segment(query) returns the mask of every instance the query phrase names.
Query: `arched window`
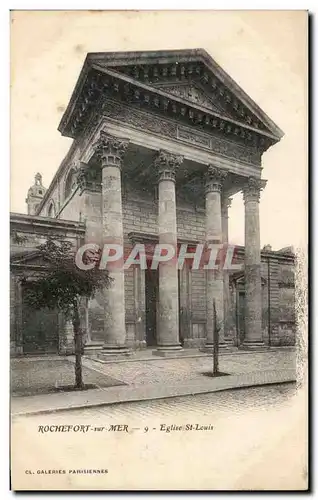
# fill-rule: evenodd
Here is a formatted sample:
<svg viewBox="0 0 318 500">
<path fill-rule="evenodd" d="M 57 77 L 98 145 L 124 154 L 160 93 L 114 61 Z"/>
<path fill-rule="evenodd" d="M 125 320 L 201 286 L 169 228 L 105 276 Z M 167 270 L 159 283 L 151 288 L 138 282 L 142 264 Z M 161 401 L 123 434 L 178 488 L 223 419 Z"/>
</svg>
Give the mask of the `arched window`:
<svg viewBox="0 0 318 500">
<path fill-rule="evenodd" d="M 52 199 L 49 205 L 48 212 L 48 217 L 54 218 L 56 214 L 55 213 L 55 209 L 54 202 Z"/>
<path fill-rule="evenodd" d="M 64 195 L 64 199 L 67 199 L 75 188 L 76 188 L 76 179 L 75 170 L 72 168 L 67 175 L 65 182 Z"/>
</svg>

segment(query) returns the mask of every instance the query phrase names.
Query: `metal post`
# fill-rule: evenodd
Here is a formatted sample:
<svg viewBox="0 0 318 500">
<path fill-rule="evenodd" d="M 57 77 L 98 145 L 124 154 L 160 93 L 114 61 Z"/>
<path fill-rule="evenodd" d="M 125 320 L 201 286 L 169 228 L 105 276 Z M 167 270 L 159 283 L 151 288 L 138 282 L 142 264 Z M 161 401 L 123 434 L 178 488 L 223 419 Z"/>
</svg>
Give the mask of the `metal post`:
<svg viewBox="0 0 318 500">
<path fill-rule="evenodd" d="M 215 299 L 213 299 L 213 321 L 214 325 L 213 332 L 214 333 L 213 338 L 213 375 L 217 375 L 219 371 L 219 328 L 217 324 L 217 317 L 216 310 Z"/>
</svg>

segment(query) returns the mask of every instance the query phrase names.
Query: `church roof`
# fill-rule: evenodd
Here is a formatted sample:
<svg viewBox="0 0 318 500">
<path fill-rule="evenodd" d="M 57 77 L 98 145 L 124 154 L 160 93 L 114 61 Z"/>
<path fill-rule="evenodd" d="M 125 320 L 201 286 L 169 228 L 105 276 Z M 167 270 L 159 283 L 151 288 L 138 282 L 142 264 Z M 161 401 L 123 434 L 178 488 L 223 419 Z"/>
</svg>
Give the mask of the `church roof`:
<svg viewBox="0 0 318 500">
<path fill-rule="evenodd" d="M 263 152 L 283 137 L 283 132 L 266 114 L 217 63 L 204 49 L 180 50 L 132 52 L 106 52 L 88 54 L 68 105 L 59 125 L 60 132 L 64 135 L 74 138 L 86 127 L 93 107 L 100 106 L 100 98 L 112 99 L 118 99 L 129 105 L 143 109 L 150 109 L 154 112 L 164 114 L 168 117 L 181 119 L 208 128 L 210 127 L 233 136 L 256 140 Z"/>
</svg>

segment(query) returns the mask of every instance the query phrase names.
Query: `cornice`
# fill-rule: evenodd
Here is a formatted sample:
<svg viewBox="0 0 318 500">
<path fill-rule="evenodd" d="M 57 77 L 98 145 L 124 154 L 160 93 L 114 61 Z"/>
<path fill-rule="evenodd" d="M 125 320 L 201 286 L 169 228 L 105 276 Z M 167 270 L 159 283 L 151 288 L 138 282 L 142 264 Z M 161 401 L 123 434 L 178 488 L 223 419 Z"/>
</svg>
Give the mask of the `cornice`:
<svg viewBox="0 0 318 500">
<path fill-rule="evenodd" d="M 150 86 L 123 74 L 103 68 L 99 65 L 93 64 L 90 70 L 86 75 L 86 79 L 82 84 L 82 92 L 78 94 L 76 99 L 68 109 L 61 122 L 59 128 L 62 134 L 73 138 L 77 137 L 87 124 L 91 113 L 95 106 L 98 113 L 98 100 L 104 95 L 138 107 L 142 109 L 150 109 L 158 114 L 170 117 L 178 117 L 183 123 L 194 124 L 199 124 L 208 130 L 219 130 L 223 134 L 236 139 L 240 137 L 248 143 L 256 142 L 259 148 L 264 151 L 273 144 L 279 141 L 280 137 L 274 135 L 268 132 L 216 112 L 192 102 L 164 91 L 160 88 Z"/>
<path fill-rule="evenodd" d="M 243 104 L 249 109 L 262 121 L 271 129 L 273 130 L 275 136 L 280 140 L 284 135 L 284 133 L 275 123 L 251 98 L 233 79 L 229 74 L 225 72 L 219 64 L 203 49 L 199 49 L 200 55 L 207 68 L 214 72 L 217 77 L 233 92 L 238 95 Z"/>
<path fill-rule="evenodd" d="M 16 225 L 22 226 L 26 230 L 29 226 L 32 230 L 36 228 L 43 229 L 57 229 L 65 231 L 69 231 L 74 233 L 85 234 L 85 224 L 80 222 L 73 221 L 60 219 L 54 219 L 47 217 L 37 216 L 15 213 L 10 213 L 10 228 L 12 228 Z"/>
<path fill-rule="evenodd" d="M 159 241 L 159 235 L 154 233 L 135 232 L 131 232 L 127 234 L 129 239 L 132 243 L 145 243 L 143 244 L 158 243 Z M 182 243 L 190 245 L 198 244 L 202 243 L 200 240 L 191 238 L 192 239 L 182 238 L 178 237 L 177 240 L 178 243 Z"/>
<path fill-rule="evenodd" d="M 118 124 L 122 130 L 127 127 L 154 136 L 175 140 L 180 144 L 190 146 L 195 149 L 208 151 L 215 154 L 243 164 L 247 164 L 259 167 L 261 163 L 261 153 L 252 145 L 246 145 L 235 141 L 231 138 L 211 133 L 204 132 L 193 124 L 189 125 L 182 124 L 174 117 L 161 116 L 135 107 L 129 106 L 113 99 L 106 99 L 99 103 L 100 111 L 101 115 L 92 115 L 87 127 L 83 133 L 83 137 L 90 136 L 103 122 L 106 118 L 108 124 L 111 123 Z"/>
<path fill-rule="evenodd" d="M 216 77 L 219 83 L 225 86 L 228 92 L 233 93 L 233 97 L 239 99 L 243 105 L 271 131 L 278 141 L 283 137 L 284 133 L 235 81 L 231 78 L 211 56 L 205 49 L 199 48 L 194 49 L 163 50 L 149 51 L 121 52 L 108 52 L 88 53 L 79 77 L 75 87 L 68 107 L 64 115 L 62 120 L 68 116 L 84 81 L 85 75 L 89 69 L 94 64 L 100 65 L 105 69 L 115 69 L 124 73 L 128 73 L 129 66 L 138 68 L 142 74 L 144 70 L 148 72 L 151 71 L 151 66 L 157 65 L 165 71 L 164 66 L 173 64 L 180 65 L 194 64 L 199 65 L 203 65 L 203 70 L 208 73 L 208 78 Z"/>
<path fill-rule="evenodd" d="M 267 251 L 261 250 L 261 258 L 265 261 L 268 259 L 283 261 L 295 262 L 295 255 L 290 253 L 286 253 L 278 251 Z M 244 257 L 245 251 L 245 247 L 243 246 L 235 245 L 235 247 L 237 254 L 243 257 Z"/>
<path fill-rule="evenodd" d="M 152 93 L 167 99 L 176 103 L 179 103 L 195 110 L 201 111 L 217 118 L 219 118 L 239 127 L 243 127 L 249 131 L 258 133 L 273 139 L 277 139 L 275 136 L 264 130 L 252 126 L 247 123 L 243 123 L 224 114 L 213 111 L 207 107 L 198 105 L 188 100 L 176 95 L 169 93 L 164 90 L 164 85 L 160 86 L 156 86 L 150 85 L 145 82 L 141 82 L 124 74 L 111 70 L 106 70 L 99 65 L 95 64 L 91 67 L 111 77 L 119 79 L 127 83 L 137 87 L 146 92 Z M 182 82 L 174 81 L 175 85 L 181 84 L 186 82 Z"/>
</svg>

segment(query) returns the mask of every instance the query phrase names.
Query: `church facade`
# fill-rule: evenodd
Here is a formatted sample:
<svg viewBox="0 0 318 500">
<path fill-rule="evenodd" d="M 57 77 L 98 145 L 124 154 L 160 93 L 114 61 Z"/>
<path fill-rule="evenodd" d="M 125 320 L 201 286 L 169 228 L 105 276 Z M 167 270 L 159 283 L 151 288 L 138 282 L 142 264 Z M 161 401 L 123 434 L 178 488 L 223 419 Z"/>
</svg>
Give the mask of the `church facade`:
<svg viewBox="0 0 318 500">
<path fill-rule="evenodd" d="M 51 352 L 70 353 L 73 345 L 71 327 L 57 314 L 45 312 L 37 319 L 23 308 L 23 292 L 19 280 L 21 274 L 44 266 L 37 261 L 36 246 L 48 237 L 67 238 L 78 248 L 82 245 L 112 243 L 127 249 L 139 243 L 152 248 L 157 243 L 174 247 L 205 245 L 227 246 L 228 240 L 228 209 L 233 195 L 243 191 L 245 211 L 245 247 L 236 247 L 236 270 L 210 270 L 187 265 L 180 269 L 174 264 L 159 265 L 157 269 L 143 269 L 137 265 L 111 272 L 112 286 L 97 297 L 83 304 L 82 321 L 86 352 L 95 351 L 104 357 L 126 355 L 134 349 L 150 348 L 154 354 L 169 356 L 191 347 L 209 351 L 213 347 L 214 303 L 217 314 L 221 348 L 260 349 L 267 346 L 287 346 L 295 344 L 294 255 L 289 248 L 274 252 L 270 247 L 260 248 L 259 202 L 266 182 L 262 177 L 262 154 L 282 138 L 283 133 L 272 121 L 216 63 L 203 49 L 190 50 L 88 54 L 59 128 L 62 135 L 73 139 L 72 146 L 46 190 L 39 175 L 27 195 L 28 215 L 11 214 L 12 275 L 11 294 L 11 353 Z"/>
</svg>

